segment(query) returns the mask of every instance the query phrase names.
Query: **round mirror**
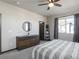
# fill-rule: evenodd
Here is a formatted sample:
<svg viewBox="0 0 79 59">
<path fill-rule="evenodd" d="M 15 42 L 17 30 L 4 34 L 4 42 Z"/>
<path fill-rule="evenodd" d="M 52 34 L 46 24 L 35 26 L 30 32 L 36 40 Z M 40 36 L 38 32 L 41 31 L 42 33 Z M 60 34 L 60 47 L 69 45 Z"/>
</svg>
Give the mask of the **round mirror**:
<svg viewBox="0 0 79 59">
<path fill-rule="evenodd" d="M 29 32 L 30 30 L 30 26 L 31 28 L 30 23 L 31 22 L 27 22 L 27 21 L 23 23 L 23 29 L 24 31 Z"/>
</svg>

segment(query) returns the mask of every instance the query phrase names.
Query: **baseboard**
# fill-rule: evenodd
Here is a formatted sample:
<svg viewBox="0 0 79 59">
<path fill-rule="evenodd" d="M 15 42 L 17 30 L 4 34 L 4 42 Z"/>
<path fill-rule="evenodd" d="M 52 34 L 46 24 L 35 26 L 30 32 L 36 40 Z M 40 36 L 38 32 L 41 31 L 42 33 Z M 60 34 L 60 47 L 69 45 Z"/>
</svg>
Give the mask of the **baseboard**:
<svg viewBox="0 0 79 59">
<path fill-rule="evenodd" d="M 13 49 L 2 52 L 0 52 L 0 55 L 5 54 L 3 53 L 9 52 L 17 49 L 15 48 Z"/>
</svg>

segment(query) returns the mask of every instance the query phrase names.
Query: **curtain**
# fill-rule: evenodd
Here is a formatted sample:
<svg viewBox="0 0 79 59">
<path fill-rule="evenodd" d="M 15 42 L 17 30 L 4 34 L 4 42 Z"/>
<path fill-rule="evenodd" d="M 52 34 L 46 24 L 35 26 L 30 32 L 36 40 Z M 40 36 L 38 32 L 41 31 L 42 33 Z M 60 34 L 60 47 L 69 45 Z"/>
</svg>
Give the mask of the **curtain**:
<svg viewBox="0 0 79 59">
<path fill-rule="evenodd" d="M 58 18 L 55 18 L 54 23 L 54 39 L 58 39 Z"/>
<path fill-rule="evenodd" d="M 75 19 L 74 22 L 74 34 L 73 41 L 75 42 L 79 42 L 79 14 L 75 14 L 74 19 Z"/>
</svg>

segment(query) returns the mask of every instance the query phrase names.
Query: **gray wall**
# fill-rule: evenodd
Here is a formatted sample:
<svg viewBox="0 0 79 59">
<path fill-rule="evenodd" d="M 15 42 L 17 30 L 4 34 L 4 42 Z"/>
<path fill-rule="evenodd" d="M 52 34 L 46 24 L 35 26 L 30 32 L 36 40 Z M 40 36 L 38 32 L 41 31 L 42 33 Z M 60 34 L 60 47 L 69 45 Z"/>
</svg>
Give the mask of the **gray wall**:
<svg viewBox="0 0 79 59">
<path fill-rule="evenodd" d="M 0 15 L 0 53 L 1 51 L 1 13 Z"/>
<path fill-rule="evenodd" d="M 76 11 L 71 12 L 73 11 L 66 13 L 60 14 L 53 16 L 49 16 L 48 18 L 48 22 L 50 26 L 50 34 L 51 40 L 53 40 L 54 30 L 54 18 L 59 18 L 60 17 L 73 15 L 79 13 L 79 10 L 74 10 Z M 71 41 L 73 41 L 73 34 L 64 34 L 66 33 L 63 34 L 59 33 L 59 39 Z"/>
<path fill-rule="evenodd" d="M 48 21 L 50 28 L 50 34 L 51 40 L 55 39 L 53 38 L 54 34 L 54 18 L 56 17 L 48 17 Z M 73 34 L 60 33 L 57 35 L 59 35 L 59 39 L 71 41 L 73 41 Z"/>
<path fill-rule="evenodd" d="M 63 33 L 59 33 L 59 39 L 70 41 L 73 41 L 73 34 L 69 34 Z"/>
<path fill-rule="evenodd" d="M 47 18 L 46 17 L 36 13 L 31 12 L 27 10 L 19 8 L 15 6 L 2 2 L 0 2 L 0 12 L 2 15 L 2 19 L 1 23 L 2 21 L 1 28 L 2 32 L 1 33 L 2 38 L 1 39 L 1 50 L 2 52 L 5 51 L 16 48 L 16 36 L 22 36 L 27 35 L 27 31 L 26 33 L 22 28 L 22 26 L 23 22 L 28 21 L 32 24 L 32 28 L 30 32 L 31 35 L 38 35 L 39 33 L 39 21 L 42 21 L 47 22 Z"/>
<path fill-rule="evenodd" d="M 48 16 L 48 22 L 50 26 L 50 31 L 51 35 L 49 36 L 51 36 L 51 40 L 53 40 L 54 30 L 54 18 L 60 18 L 58 17 L 68 16 L 79 13 L 79 9 L 75 9 L 77 8 L 71 10 L 74 10 L 70 12 L 66 12 L 63 10 L 60 11 L 60 12 L 53 16 Z M 65 37 L 67 37 L 67 40 L 71 41 L 70 40 L 72 41 L 73 39 L 72 40 L 73 34 L 63 34 L 64 36 L 63 37 L 63 41 L 65 39 L 66 41 Z M 61 39 L 62 35 L 60 32 L 60 37 Z M 64 12 L 65 13 L 59 13 L 61 12 L 64 11 Z"/>
<path fill-rule="evenodd" d="M 53 40 L 54 32 L 54 21 L 52 17 L 48 17 L 48 22 L 50 30 L 50 39 Z"/>
</svg>

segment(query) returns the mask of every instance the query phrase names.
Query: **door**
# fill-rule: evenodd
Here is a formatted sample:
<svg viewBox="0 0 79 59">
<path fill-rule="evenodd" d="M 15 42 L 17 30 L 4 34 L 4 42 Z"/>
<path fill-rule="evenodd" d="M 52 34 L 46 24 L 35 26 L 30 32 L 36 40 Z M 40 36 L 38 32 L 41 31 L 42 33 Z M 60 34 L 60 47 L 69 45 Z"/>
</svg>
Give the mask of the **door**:
<svg viewBox="0 0 79 59">
<path fill-rule="evenodd" d="M 39 36 L 40 40 L 44 40 L 44 27 L 45 23 L 41 21 L 39 23 Z"/>
</svg>

